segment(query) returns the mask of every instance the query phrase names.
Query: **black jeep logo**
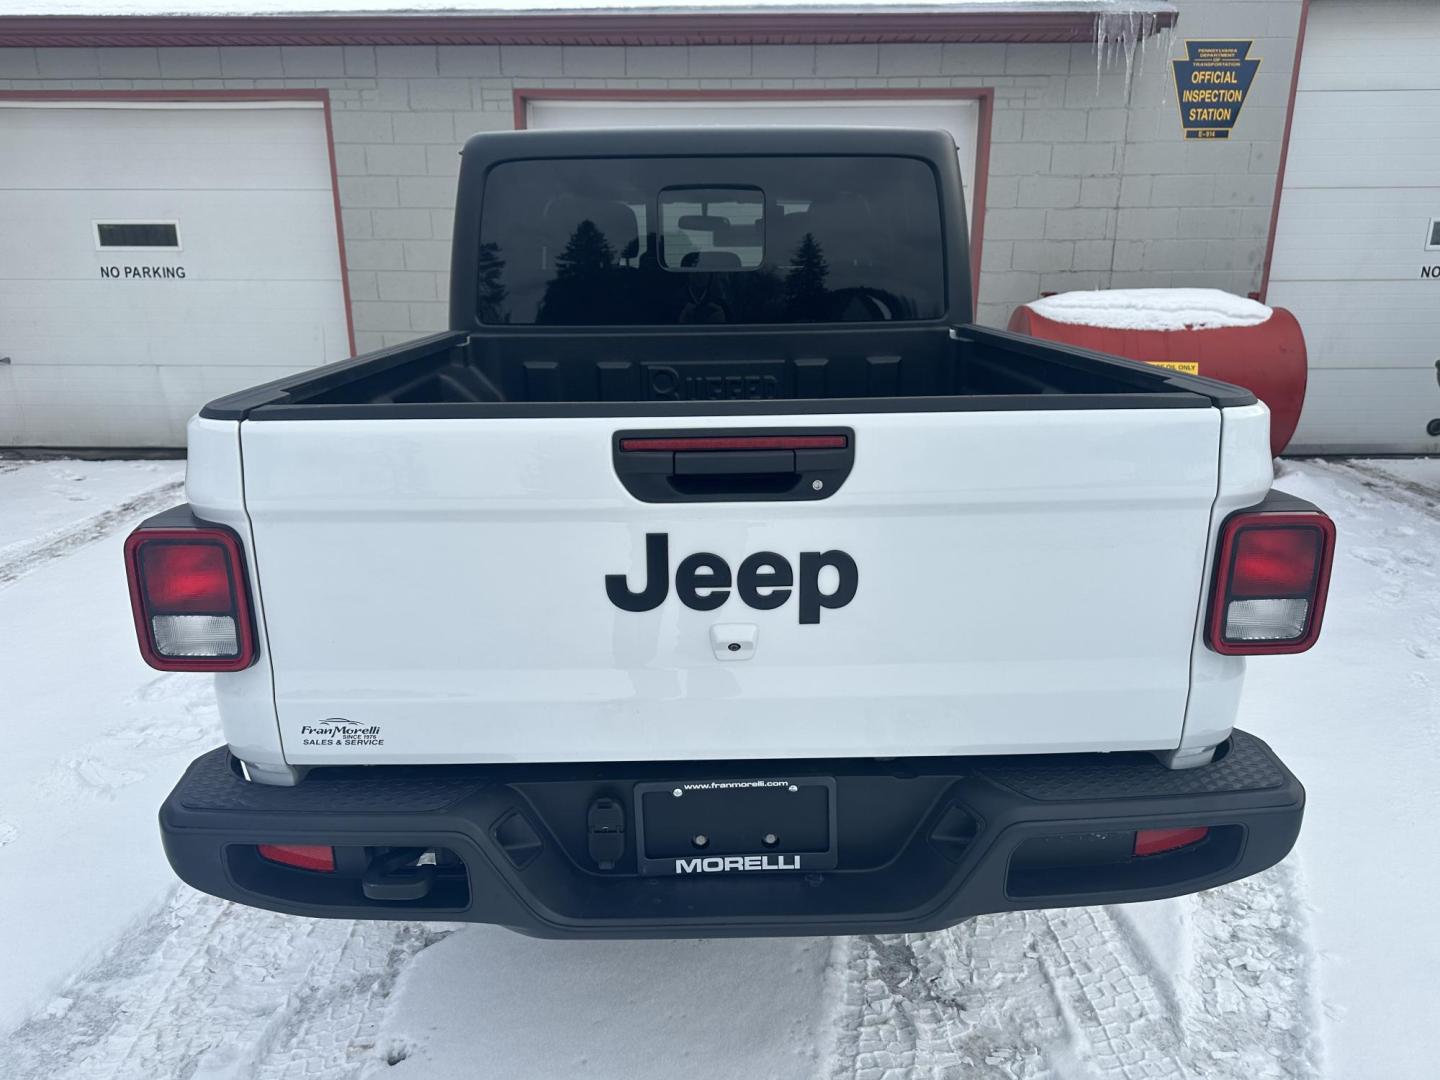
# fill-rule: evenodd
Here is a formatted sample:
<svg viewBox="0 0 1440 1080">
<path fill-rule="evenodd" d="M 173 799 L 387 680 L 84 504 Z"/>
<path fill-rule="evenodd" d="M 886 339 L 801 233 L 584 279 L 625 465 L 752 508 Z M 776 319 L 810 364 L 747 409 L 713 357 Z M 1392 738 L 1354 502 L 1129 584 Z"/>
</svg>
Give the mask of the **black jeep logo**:
<svg viewBox="0 0 1440 1080">
<path fill-rule="evenodd" d="M 800 553 L 798 587 L 790 561 L 775 552 L 761 551 L 745 557 L 733 579 L 729 564 L 716 553 L 698 552 L 682 559 L 675 571 L 675 592 L 684 605 L 699 612 L 719 609 L 729 598 L 732 585 L 746 605 L 762 611 L 781 607 L 798 588 L 799 622 L 806 625 L 820 622 L 821 609 L 841 609 L 854 598 L 858 585 L 858 568 L 853 558 L 842 550 Z M 646 578 L 640 591 L 631 590 L 626 574 L 606 574 L 605 585 L 609 600 L 624 611 L 641 612 L 655 609 L 668 597 L 670 583 L 668 533 L 646 534 Z M 820 574 L 828 567 L 836 572 L 837 582 L 832 592 L 821 591 Z"/>
</svg>

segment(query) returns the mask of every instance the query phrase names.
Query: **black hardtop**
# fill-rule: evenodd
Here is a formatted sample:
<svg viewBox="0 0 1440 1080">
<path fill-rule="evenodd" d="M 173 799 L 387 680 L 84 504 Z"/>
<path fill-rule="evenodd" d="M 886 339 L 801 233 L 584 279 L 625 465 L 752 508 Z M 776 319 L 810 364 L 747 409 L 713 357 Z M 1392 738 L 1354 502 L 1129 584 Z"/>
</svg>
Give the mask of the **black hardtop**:
<svg viewBox="0 0 1440 1080">
<path fill-rule="evenodd" d="M 869 155 L 915 157 L 938 163 L 954 158 L 956 149 L 952 136 L 944 130 L 869 126 L 767 126 L 763 127 L 723 126 L 522 130 L 478 133 L 466 140 L 462 156 L 490 165 L 506 160 L 543 157 L 734 156 L 770 155 L 791 156 L 846 156 Z"/>
<path fill-rule="evenodd" d="M 972 322 L 973 306 L 968 235 L 961 177 L 954 140 L 948 131 L 916 128 L 820 126 L 712 127 L 708 126 L 531 130 L 480 133 L 470 137 L 463 147 L 451 261 L 450 327 L 451 331 L 519 334 L 544 332 L 545 327 L 485 324 L 477 308 L 481 218 L 486 175 L 494 167 L 505 162 L 544 159 L 617 159 L 667 157 L 740 159 L 750 157 L 900 157 L 925 161 L 936 174 L 942 225 L 935 242 L 943 246 L 946 308 L 932 323 L 953 325 Z"/>
</svg>

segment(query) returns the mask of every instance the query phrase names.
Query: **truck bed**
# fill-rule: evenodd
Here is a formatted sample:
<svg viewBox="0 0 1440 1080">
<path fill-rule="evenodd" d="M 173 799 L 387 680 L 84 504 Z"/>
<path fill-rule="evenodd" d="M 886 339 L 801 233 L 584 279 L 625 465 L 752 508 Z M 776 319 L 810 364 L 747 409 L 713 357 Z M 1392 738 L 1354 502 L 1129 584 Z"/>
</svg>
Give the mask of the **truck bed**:
<svg viewBox="0 0 1440 1080">
<path fill-rule="evenodd" d="M 711 414 L 758 413 L 1226 407 L 1254 403 L 1253 395 L 1233 386 L 973 325 L 955 327 L 929 325 L 896 328 L 704 329 L 479 333 L 445 332 L 258 387 L 211 402 L 201 414 L 212 419 L 336 419 L 340 418 Z"/>
</svg>

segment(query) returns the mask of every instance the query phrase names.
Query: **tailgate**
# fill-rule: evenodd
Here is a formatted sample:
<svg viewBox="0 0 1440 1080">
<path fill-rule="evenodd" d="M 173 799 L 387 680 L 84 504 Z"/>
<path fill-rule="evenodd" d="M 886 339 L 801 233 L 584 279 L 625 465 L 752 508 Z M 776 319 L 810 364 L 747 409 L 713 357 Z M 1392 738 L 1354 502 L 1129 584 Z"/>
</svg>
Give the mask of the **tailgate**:
<svg viewBox="0 0 1440 1080">
<path fill-rule="evenodd" d="M 1217 470 L 1220 411 L 1208 408 L 901 413 L 735 418 L 267 420 L 242 424 L 244 479 L 284 751 L 292 763 L 611 760 L 919 755 L 1172 748 L 1180 738 Z M 644 502 L 616 476 L 615 434 L 749 428 L 850 433 L 854 468 L 833 495 L 795 500 Z M 701 588 L 717 565 L 695 554 L 716 556 L 732 580 L 726 593 Z M 748 557 L 774 552 L 791 570 L 790 593 L 758 585 L 783 581 L 784 567 Z M 651 591 L 661 553 L 663 600 Z"/>
</svg>

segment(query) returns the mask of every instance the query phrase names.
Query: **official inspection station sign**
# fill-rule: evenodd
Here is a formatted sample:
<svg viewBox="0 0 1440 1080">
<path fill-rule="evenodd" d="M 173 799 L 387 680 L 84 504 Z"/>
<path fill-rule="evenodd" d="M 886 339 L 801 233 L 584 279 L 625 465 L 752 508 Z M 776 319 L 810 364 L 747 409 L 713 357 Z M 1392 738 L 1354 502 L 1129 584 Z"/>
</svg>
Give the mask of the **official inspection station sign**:
<svg viewBox="0 0 1440 1080">
<path fill-rule="evenodd" d="M 1261 61 L 1247 57 L 1254 41 L 1187 40 L 1187 58 L 1172 61 L 1183 130 L 1185 139 L 1228 139 L 1238 117 Z"/>
</svg>

